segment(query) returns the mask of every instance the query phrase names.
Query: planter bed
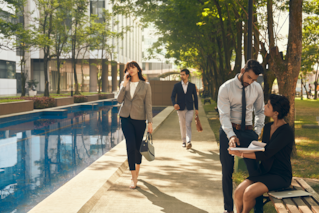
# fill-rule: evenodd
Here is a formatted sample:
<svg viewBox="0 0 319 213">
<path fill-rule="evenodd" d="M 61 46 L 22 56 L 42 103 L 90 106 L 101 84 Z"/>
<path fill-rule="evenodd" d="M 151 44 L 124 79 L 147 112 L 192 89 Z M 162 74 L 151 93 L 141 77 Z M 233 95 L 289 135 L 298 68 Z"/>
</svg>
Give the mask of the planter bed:
<svg viewBox="0 0 319 213">
<path fill-rule="evenodd" d="M 97 94 L 93 95 L 89 95 L 87 97 L 86 95 L 87 99 L 88 102 L 95 101 L 99 100 L 99 95 Z"/>
<path fill-rule="evenodd" d="M 72 97 L 63 97 L 59 98 L 55 98 L 55 106 L 62 106 L 67 105 L 74 104 L 74 98 Z"/>
<path fill-rule="evenodd" d="M 111 94 L 98 94 L 98 98 L 99 100 L 106 99 L 114 98 L 114 94 L 113 93 Z"/>
<path fill-rule="evenodd" d="M 14 113 L 18 113 L 22 112 L 31 111 L 34 109 L 34 105 L 33 100 L 26 100 L 24 101 L 18 101 L 10 102 L 0 103 L 0 115 L 5 115 Z"/>
</svg>

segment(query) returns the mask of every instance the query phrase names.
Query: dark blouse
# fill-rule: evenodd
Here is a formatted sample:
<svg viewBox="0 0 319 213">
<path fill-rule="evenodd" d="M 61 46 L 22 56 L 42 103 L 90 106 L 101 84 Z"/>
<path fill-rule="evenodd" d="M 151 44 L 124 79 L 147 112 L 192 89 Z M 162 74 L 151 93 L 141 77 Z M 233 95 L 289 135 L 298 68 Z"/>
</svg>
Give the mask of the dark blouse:
<svg viewBox="0 0 319 213">
<path fill-rule="evenodd" d="M 290 158 L 293 147 L 294 139 L 294 134 L 292 129 L 289 124 L 285 124 L 277 128 L 270 140 L 270 133 L 273 122 L 265 125 L 264 130 L 262 141 L 267 144 L 264 152 L 255 152 L 256 160 L 261 161 L 259 168 L 261 175 L 266 174 L 273 174 L 278 175 L 287 180 L 291 180 L 292 176 L 292 170 Z"/>
</svg>

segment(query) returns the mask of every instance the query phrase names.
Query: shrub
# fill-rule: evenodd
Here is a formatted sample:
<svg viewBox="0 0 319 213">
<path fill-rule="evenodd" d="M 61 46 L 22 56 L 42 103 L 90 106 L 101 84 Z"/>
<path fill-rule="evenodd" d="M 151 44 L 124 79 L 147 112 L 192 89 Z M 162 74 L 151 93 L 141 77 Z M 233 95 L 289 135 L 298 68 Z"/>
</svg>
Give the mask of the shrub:
<svg viewBox="0 0 319 213">
<path fill-rule="evenodd" d="M 37 96 L 33 97 L 21 97 L 21 99 L 28 100 L 33 100 L 34 102 L 34 109 L 41 109 L 46 108 L 55 107 L 55 102 L 54 98 L 48 97 L 40 97 Z"/>
<path fill-rule="evenodd" d="M 74 95 L 74 103 L 78 103 L 87 102 L 88 100 L 86 96 L 80 95 Z"/>
</svg>

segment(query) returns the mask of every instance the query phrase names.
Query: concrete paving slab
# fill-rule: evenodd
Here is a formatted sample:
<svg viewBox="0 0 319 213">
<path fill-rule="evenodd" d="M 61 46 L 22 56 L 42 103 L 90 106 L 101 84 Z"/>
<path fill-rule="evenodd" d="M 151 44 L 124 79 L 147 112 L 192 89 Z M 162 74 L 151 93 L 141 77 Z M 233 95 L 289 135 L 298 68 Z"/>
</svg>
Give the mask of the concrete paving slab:
<svg viewBox="0 0 319 213">
<path fill-rule="evenodd" d="M 137 190 L 129 190 L 130 180 L 130 173 L 128 170 L 122 174 L 115 184 L 106 191 L 90 212 L 93 213 L 108 212 L 113 213 L 132 213 L 136 212 L 143 213 L 155 213 L 159 212 L 172 213 L 208 213 L 223 212 L 223 200 L 221 176 L 221 166 L 218 153 L 219 153 L 218 146 L 203 109 L 200 103 L 200 112 L 199 116 L 204 130 L 200 133 L 196 131 L 195 121 L 192 125 L 193 130 L 192 149 L 188 150 L 182 147 L 177 112 L 172 113 L 162 124 L 153 136 L 154 140 L 156 161 L 150 162 L 143 159 Z"/>
</svg>

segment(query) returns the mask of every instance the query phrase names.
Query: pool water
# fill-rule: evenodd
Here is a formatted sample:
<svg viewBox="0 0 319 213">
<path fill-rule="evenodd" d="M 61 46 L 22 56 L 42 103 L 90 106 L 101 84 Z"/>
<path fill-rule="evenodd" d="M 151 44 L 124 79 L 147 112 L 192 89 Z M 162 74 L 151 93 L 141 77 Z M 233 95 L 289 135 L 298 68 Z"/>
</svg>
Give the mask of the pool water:
<svg viewBox="0 0 319 213">
<path fill-rule="evenodd" d="M 122 132 L 120 129 L 120 121 L 117 112 L 117 107 L 109 106 L 104 106 L 96 110 L 89 110 L 77 109 L 68 111 L 66 118 L 54 118 L 54 116 L 45 116 L 17 121 L 13 125 L 5 126 L 0 125 L 0 212 L 26 212 L 69 180 L 113 147 L 123 140 Z"/>
<path fill-rule="evenodd" d="M 21 116 L 16 116 L 9 119 L 0 119 L 0 212 L 27 212 L 52 193 L 124 139 L 120 126 L 120 119 L 118 115 L 118 107 L 113 106 L 102 102 L 95 106 L 87 105 L 59 110 L 28 114 Z M 153 108 L 153 116 L 159 113 L 164 108 Z"/>
</svg>

